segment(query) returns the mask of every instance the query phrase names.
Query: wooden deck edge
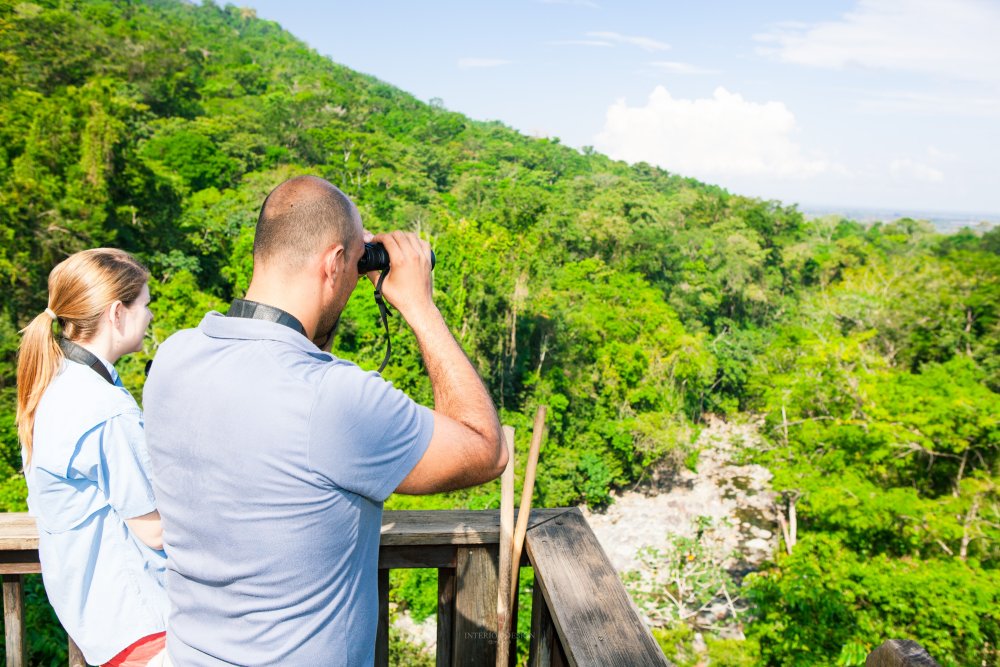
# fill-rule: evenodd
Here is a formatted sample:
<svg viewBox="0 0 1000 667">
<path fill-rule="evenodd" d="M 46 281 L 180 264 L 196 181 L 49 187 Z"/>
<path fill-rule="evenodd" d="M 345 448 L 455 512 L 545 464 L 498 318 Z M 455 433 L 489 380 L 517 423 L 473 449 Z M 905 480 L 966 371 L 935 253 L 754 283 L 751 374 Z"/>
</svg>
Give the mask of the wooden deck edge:
<svg viewBox="0 0 1000 667">
<path fill-rule="evenodd" d="M 558 638 L 571 665 L 602 667 L 619 665 L 638 667 L 671 665 L 644 623 L 611 563 L 579 509 L 572 508 L 529 529 L 525 538 L 529 560 L 534 568 L 536 585 L 540 587 L 557 632 Z"/>
</svg>

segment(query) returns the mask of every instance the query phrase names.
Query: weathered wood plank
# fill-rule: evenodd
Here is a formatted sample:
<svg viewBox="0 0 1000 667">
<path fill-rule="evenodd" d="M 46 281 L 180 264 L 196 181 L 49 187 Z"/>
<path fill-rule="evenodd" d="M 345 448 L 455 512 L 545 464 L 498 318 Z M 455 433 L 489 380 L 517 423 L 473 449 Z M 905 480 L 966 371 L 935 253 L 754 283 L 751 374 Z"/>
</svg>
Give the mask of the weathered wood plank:
<svg viewBox="0 0 1000 667">
<path fill-rule="evenodd" d="M 499 542 L 499 510 L 490 511 L 470 510 L 393 510 L 383 512 L 381 546 L 491 544 Z M 38 536 L 35 520 L 25 512 L 0 513 L 0 552 L 30 551 L 37 550 Z M 566 508 L 533 509 L 530 514 L 529 528 L 567 511 Z"/>
<path fill-rule="evenodd" d="M 0 574 L 36 574 L 41 572 L 41 568 L 37 549 L 0 551 Z"/>
<path fill-rule="evenodd" d="M 501 478 L 501 502 L 497 606 L 497 650 L 496 663 L 497 667 L 507 667 L 510 660 L 510 644 L 509 640 L 511 629 L 510 609 L 512 605 L 512 587 L 516 587 L 513 577 L 511 562 L 513 555 L 514 503 L 514 470 L 515 458 L 514 445 L 515 429 L 506 425 L 502 429 L 508 453 L 508 461 Z"/>
<path fill-rule="evenodd" d="M 375 667 L 388 667 L 389 659 L 389 569 L 379 569 L 378 574 L 378 618 L 375 648 L 375 658 L 374 663 Z"/>
<path fill-rule="evenodd" d="M 495 544 L 499 542 L 500 525 L 499 510 L 397 510 L 383 512 L 381 546 L 428 545 L 451 544 L 460 545 Z M 529 528 L 567 511 L 565 508 L 531 510 Z"/>
<path fill-rule="evenodd" d="M 536 581 L 532 595 L 532 610 L 529 651 L 529 667 L 551 667 L 555 634 L 555 628 L 545 600 L 541 590 Z"/>
<path fill-rule="evenodd" d="M 457 546 L 451 545 L 433 545 L 427 546 L 412 545 L 408 546 L 381 546 L 379 554 L 379 569 L 412 568 L 455 568 Z"/>
<path fill-rule="evenodd" d="M 68 661 L 69 667 L 87 667 L 87 664 L 82 652 L 70 636 L 68 640 Z"/>
<path fill-rule="evenodd" d="M 438 572 L 438 597 L 436 667 L 452 667 L 454 628 L 456 579 L 456 570 L 452 568 L 440 568 Z"/>
<path fill-rule="evenodd" d="M 23 600 L 23 586 L 21 574 L 3 574 L 2 578 L 5 638 L 6 663 L 7 667 L 21 667 L 26 664 L 25 659 L 25 646 Z"/>
<path fill-rule="evenodd" d="M 510 629 L 508 633 L 509 659 L 508 663 L 509 667 L 514 667 L 518 664 L 517 653 L 519 601 L 520 573 L 520 567 L 516 565 L 512 573 L 513 601 L 510 610 Z"/>
<path fill-rule="evenodd" d="M 9 512 L 0 514 L 0 551 L 36 550 L 38 545 L 38 534 L 35 519 L 26 512 Z"/>
<path fill-rule="evenodd" d="M 498 545 L 475 547 L 460 547 L 457 553 L 455 610 L 453 648 L 453 665 L 479 667 L 496 663 L 496 634 L 497 620 L 496 611 L 497 589 Z"/>
<path fill-rule="evenodd" d="M 669 664 L 653 637 L 642 621 L 610 562 L 580 511 L 574 508 L 551 520 L 528 529 L 526 542 L 529 558 L 535 569 L 535 580 L 545 599 L 561 644 L 571 665 L 638 667 L 648 665 L 664 666 Z"/>
<path fill-rule="evenodd" d="M 866 667 L 940 667 L 938 663 L 934 660 L 920 644 L 912 640 L 891 639 L 884 642 L 867 656 L 865 663 Z"/>
<path fill-rule="evenodd" d="M 555 641 L 553 646 L 552 667 L 567 667 L 571 664 L 568 659 L 564 649 L 560 642 Z"/>
</svg>

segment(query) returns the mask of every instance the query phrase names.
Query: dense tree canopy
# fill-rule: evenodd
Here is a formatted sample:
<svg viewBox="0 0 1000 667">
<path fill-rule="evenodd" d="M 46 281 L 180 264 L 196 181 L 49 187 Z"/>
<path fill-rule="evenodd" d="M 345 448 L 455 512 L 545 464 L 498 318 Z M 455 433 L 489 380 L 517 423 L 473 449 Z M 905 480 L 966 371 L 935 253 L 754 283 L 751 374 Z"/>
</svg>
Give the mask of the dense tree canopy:
<svg viewBox="0 0 1000 667">
<path fill-rule="evenodd" d="M 629 165 L 463 116 L 333 63 L 248 9 L 168 0 L 0 0 L 0 510 L 25 508 L 14 416 L 14 365 L 19 329 L 45 306 L 46 274 L 61 258 L 86 247 L 115 244 L 140 256 L 152 270 L 155 320 L 144 351 L 122 363 L 126 385 L 141 393 L 143 365 L 163 339 L 245 292 L 256 211 L 268 191 L 289 176 L 310 172 L 331 180 L 356 201 L 369 230 L 413 229 L 430 239 L 437 253 L 436 289 L 440 308 L 524 446 L 536 405 L 550 406 L 550 435 L 540 468 L 537 504 L 608 503 L 612 489 L 634 483 L 653 462 L 684 459 L 705 413 L 765 415 L 768 447 L 757 458 L 773 470 L 777 487 L 798 510 L 798 543 L 745 583 L 757 605 L 744 658 L 768 664 L 850 664 L 856 649 L 901 634 L 923 642 L 943 664 L 996 663 L 1000 628 L 1000 423 L 1000 232 L 941 236 L 913 219 L 867 226 L 840 219 L 807 220 L 793 207 L 741 196 L 645 164 Z M 368 286 L 362 285 L 346 311 L 334 352 L 372 369 L 380 362 L 384 341 Z M 422 401 L 432 401 L 415 341 L 396 317 L 388 378 Z M 491 506 L 499 493 L 493 485 L 446 496 L 392 499 L 397 507 Z M 59 641 L 33 640 L 37 657 L 58 649 Z M 416 574 L 400 590 L 426 590 Z"/>
</svg>

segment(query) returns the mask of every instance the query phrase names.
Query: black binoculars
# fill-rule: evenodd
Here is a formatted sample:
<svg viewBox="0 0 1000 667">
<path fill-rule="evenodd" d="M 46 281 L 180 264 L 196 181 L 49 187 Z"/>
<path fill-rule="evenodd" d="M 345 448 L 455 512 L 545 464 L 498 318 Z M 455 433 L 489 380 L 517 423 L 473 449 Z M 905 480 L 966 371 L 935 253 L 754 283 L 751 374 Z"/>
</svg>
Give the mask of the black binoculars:
<svg viewBox="0 0 1000 667">
<path fill-rule="evenodd" d="M 358 273 L 363 274 L 372 271 L 382 271 L 388 269 L 390 265 L 389 256 L 387 251 L 382 243 L 365 243 L 364 252 L 358 263 Z M 435 254 L 432 249 L 431 254 L 431 264 L 433 269 L 436 262 Z"/>
</svg>

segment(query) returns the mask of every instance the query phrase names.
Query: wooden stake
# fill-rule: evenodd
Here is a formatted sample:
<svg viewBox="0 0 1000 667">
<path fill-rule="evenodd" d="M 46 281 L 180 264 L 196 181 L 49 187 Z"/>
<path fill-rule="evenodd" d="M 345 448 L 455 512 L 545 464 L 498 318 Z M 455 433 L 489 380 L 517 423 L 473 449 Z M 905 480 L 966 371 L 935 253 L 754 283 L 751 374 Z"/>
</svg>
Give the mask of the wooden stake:
<svg viewBox="0 0 1000 667">
<path fill-rule="evenodd" d="M 507 667 L 509 663 L 511 601 L 511 564 L 514 518 L 514 429 L 509 426 L 503 426 L 503 432 L 508 450 L 508 462 L 501 478 L 501 503 L 497 610 L 497 642 L 496 663 L 497 667 Z"/>
<path fill-rule="evenodd" d="M 522 490 L 521 502 L 517 517 L 517 525 L 514 534 L 512 560 L 513 581 L 510 600 L 510 608 L 514 609 L 518 588 L 519 566 L 531 509 L 538 457 L 544 434 L 545 428 L 546 406 L 540 405 L 537 410 L 532 433 L 532 437 Z"/>
</svg>

